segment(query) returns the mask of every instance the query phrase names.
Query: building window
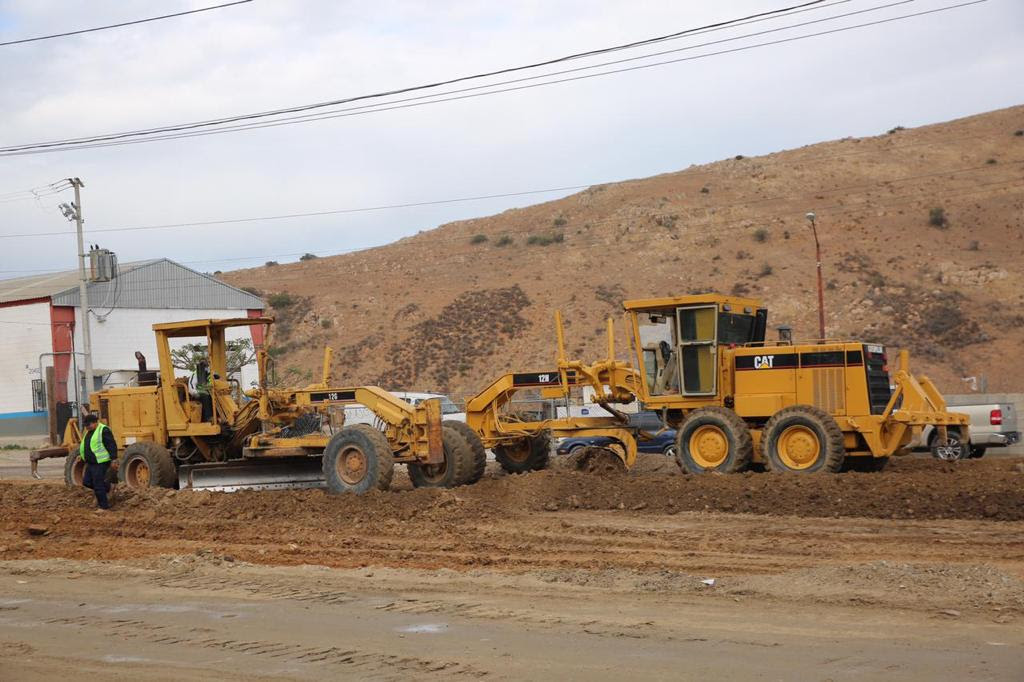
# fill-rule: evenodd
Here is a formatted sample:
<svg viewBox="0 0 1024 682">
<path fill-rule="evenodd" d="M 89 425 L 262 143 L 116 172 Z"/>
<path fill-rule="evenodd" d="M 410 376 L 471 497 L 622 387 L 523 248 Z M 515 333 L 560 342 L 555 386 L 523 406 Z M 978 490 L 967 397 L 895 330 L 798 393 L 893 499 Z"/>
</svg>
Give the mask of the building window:
<svg viewBox="0 0 1024 682">
<path fill-rule="evenodd" d="M 44 384 L 43 380 L 39 379 L 34 379 L 31 381 L 32 397 L 32 408 L 33 412 L 46 412 L 46 398 Z"/>
</svg>

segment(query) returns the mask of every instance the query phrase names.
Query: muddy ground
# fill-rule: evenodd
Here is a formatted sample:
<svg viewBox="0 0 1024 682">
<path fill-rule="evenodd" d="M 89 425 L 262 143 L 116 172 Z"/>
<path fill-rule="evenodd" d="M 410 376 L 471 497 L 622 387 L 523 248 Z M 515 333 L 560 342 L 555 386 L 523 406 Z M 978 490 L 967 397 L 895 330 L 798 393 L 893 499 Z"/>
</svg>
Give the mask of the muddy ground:
<svg viewBox="0 0 1024 682">
<path fill-rule="evenodd" d="M 706 477 L 683 476 L 662 457 L 645 457 L 631 475 L 588 475 L 558 470 L 508 477 L 491 470 L 479 485 L 451 490 L 415 490 L 398 474 L 394 492 L 340 498 L 318 491 L 210 493 L 118 491 L 113 513 L 94 513 L 89 495 L 53 481 L 0 481 L 0 678 L 44 679 L 73 666 L 83 677 L 139 679 L 274 677 L 279 678 L 428 679 L 441 677 L 612 679 L 627 671 L 641 679 L 1021 679 L 1024 671 L 1024 462 L 1011 458 L 940 464 L 926 458 L 900 459 L 883 473 L 804 477 L 758 474 Z"/>
</svg>

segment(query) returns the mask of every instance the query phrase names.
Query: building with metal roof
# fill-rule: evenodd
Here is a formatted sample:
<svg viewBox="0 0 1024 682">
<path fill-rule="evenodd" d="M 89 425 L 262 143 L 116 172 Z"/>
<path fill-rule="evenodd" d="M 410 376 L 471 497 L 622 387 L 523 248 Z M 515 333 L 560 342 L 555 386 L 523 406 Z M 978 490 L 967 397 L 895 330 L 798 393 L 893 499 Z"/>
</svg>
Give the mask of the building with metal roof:
<svg viewBox="0 0 1024 682">
<path fill-rule="evenodd" d="M 48 424 L 48 413 L 58 404 L 62 416 L 88 393 L 82 379 L 82 344 L 78 270 L 0 280 L 0 436 L 46 433 L 53 423 Z M 262 315 L 264 304 L 260 297 L 165 258 L 119 264 L 118 275 L 109 281 L 88 283 L 95 388 L 131 380 L 137 366 L 133 354 L 138 350 L 155 362 L 156 354 L 152 324 L 206 318 L 256 317 Z M 251 330 L 239 328 L 235 336 L 249 334 L 254 345 L 262 344 L 262 327 L 254 326 Z M 247 372 L 243 371 L 243 385 L 247 385 Z M 48 383 L 52 393 L 45 392 Z"/>
</svg>

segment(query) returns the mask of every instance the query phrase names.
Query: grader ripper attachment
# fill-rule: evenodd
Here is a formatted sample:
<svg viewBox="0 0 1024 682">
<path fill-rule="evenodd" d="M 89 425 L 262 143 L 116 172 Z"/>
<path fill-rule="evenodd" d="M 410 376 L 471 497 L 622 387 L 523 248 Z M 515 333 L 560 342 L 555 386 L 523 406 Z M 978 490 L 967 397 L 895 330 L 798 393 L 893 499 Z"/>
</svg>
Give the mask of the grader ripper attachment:
<svg viewBox="0 0 1024 682">
<path fill-rule="evenodd" d="M 232 328 L 272 324 L 272 317 L 213 320 L 198 320 L 154 325 L 160 364 L 159 373 L 143 373 L 140 359 L 140 386 L 105 389 L 90 395 L 90 411 L 98 413 L 119 439 L 118 478 L 131 488 L 170 487 L 216 489 L 325 487 L 334 492 L 360 493 L 389 487 L 395 463 L 406 463 L 414 485 L 448 487 L 474 482 L 482 474 L 484 452 L 475 435 L 462 425 L 442 422 L 439 401 L 425 401 L 416 407 L 377 387 L 339 387 L 330 383 L 330 348 L 325 351 L 322 381 L 300 388 L 272 388 L 268 381 L 268 355 L 262 350 L 258 353 L 259 385 L 244 394 L 247 401 L 237 402 L 227 377 L 226 331 Z M 171 339 L 206 338 L 210 362 L 207 395 L 191 392 L 187 380 L 175 376 L 170 349 Z M 80 434 L 74 421 L 67 425 L 63 447 L 67 454 L 66 483 L 80 485 L 82 464 L 77 455 Z M 360 404 L 376 414 L 377 425 L 344 425 L 344 413 L 330 410 Z"/>
<path fill-rule="evenodd" d="M 767 309 L 754 299 L 709 294 L 624 302 L 632 363 L 615 361 L 612 322 L 608 320 L 609 357 L 590 366 L 566 359 L 560 318 L 557 314 L 558 368 L 542 374 L 507 374 L 467 402 L 467 421 L 508 472 L 542 468 L 547 462 L 548 434 L 559 436 L 599 435 L 613 438 L 622 446 L 614 452 L 628 468 L 635 459 L 636 439 L 651 436 L 632 429 L 614 405 L 640 400 L 646 409 L 659 411 L 665 426 L 677 429 L 676 458 L 683 471 L 730 473 L 757 466 L 776 472 L 807 473 L 820 471 L 879 470 L 926 425 L 935 425 L 941 439 L 954 429 L 966 441 L 968 416 L 947 412 L 944 400 L 930 380 L 909 374 L 909 353 L 899 352 L 899 369 L 890 375 L 888 356 L 882 346 L 851 341 L 823 340 L 795 345 L 786 333 L 778 342 L 766 342 Z M 587 384 L 594 389 L 594 402 L 607 409 L 609 416 L 522 421 L 502 410 L 531 377 L 543 378 L 543 397 L 566 399 L 574 387 Z"/>
</svg>

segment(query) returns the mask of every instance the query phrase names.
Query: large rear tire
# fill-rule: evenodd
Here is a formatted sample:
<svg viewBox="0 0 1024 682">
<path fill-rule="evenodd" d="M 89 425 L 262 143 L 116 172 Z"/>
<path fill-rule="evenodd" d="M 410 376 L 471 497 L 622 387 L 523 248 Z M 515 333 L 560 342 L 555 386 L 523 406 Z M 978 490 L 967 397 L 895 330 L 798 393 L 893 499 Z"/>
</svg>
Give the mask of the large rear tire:
<svg viewBox="0 0 1024 682">
<path fill-rule="evenodd" d="M 841 430 L 833 417 L 822 409 L 807 405 L 794 405 L 778 411 L 765 425 L 761 439 L 761 444 L 767 471 L 779 473 L 813 473 L 821 471 L 836 473 L 843 467 L 846 453 Z"/>
<path fill-rule="evenodd" d="M 744 470 L 750 463 L 753 455 L 753 440 L 746 424 L 733 410 L 723 407 L 711 406 L 695 409 L 689 413 L 677 432 L 675 454 L 677 463 L 683 471 L 696 474 L 712 472 L 723 473 L 733 473 Z"/>
<path fill-rule="evenodd" d="M 475 466 L 473 449 L 461 432 L 445 423 L 442 428 L 442 434 L 444 461 L 437 464 L 430 464 L 418 462 L 409 462 L 408 467 L 409 477 L 415 487 L 436 487 L 451 488 L 466 483 L 472 475 Z"/>
<path fill-rule="evenodd" d="M 129 488 L 135 490 L 150 488 L 174 488 L 177 482 L 177 475 L 172 456 L 169 450 L 155 442 L 141 441 L 129 445 L 121 456 L 118 471 L 118 480 Z"/>
<path fill-rule="evenodd" d="M 83 486 L 86 463 L 80 459 L 78 449 L 73 449 L 67 456 L 65 460 L 64 473 L 65 485 L 69 487 L 79 487 Z"/>
<path fill-rule="evenodd" d="M 551 441 L 549 433 L 545 432 L 540 434 L 493 448 L 496 460 L 507 473 L 517 474 L 546 468 L 549 462 Z"/>
<path fill-rule="evenodd" d="M 332 437 L 324 451 L 322 468 L 328 490 L 333 493 L 362 494 L 374 489 L 388 490 L 393 476 L 394 456 L 387 438 L 381 432 L 366 424 L 357 424 L 344 428 Z"/>
<path fill-rule="evenodd" d="M 452 420 L 447 420 L 442 423 L 444 427 L 450 427 L 457 431 L 468 443 L 473 453 L 473 465 L 466 480 L 458 482 L 460 484 L 472 484 L 478 482 L 483 476 L 486 466 L 486 450 L 479 435 L 471 428 L 466 423 Z"/>
</svg>

